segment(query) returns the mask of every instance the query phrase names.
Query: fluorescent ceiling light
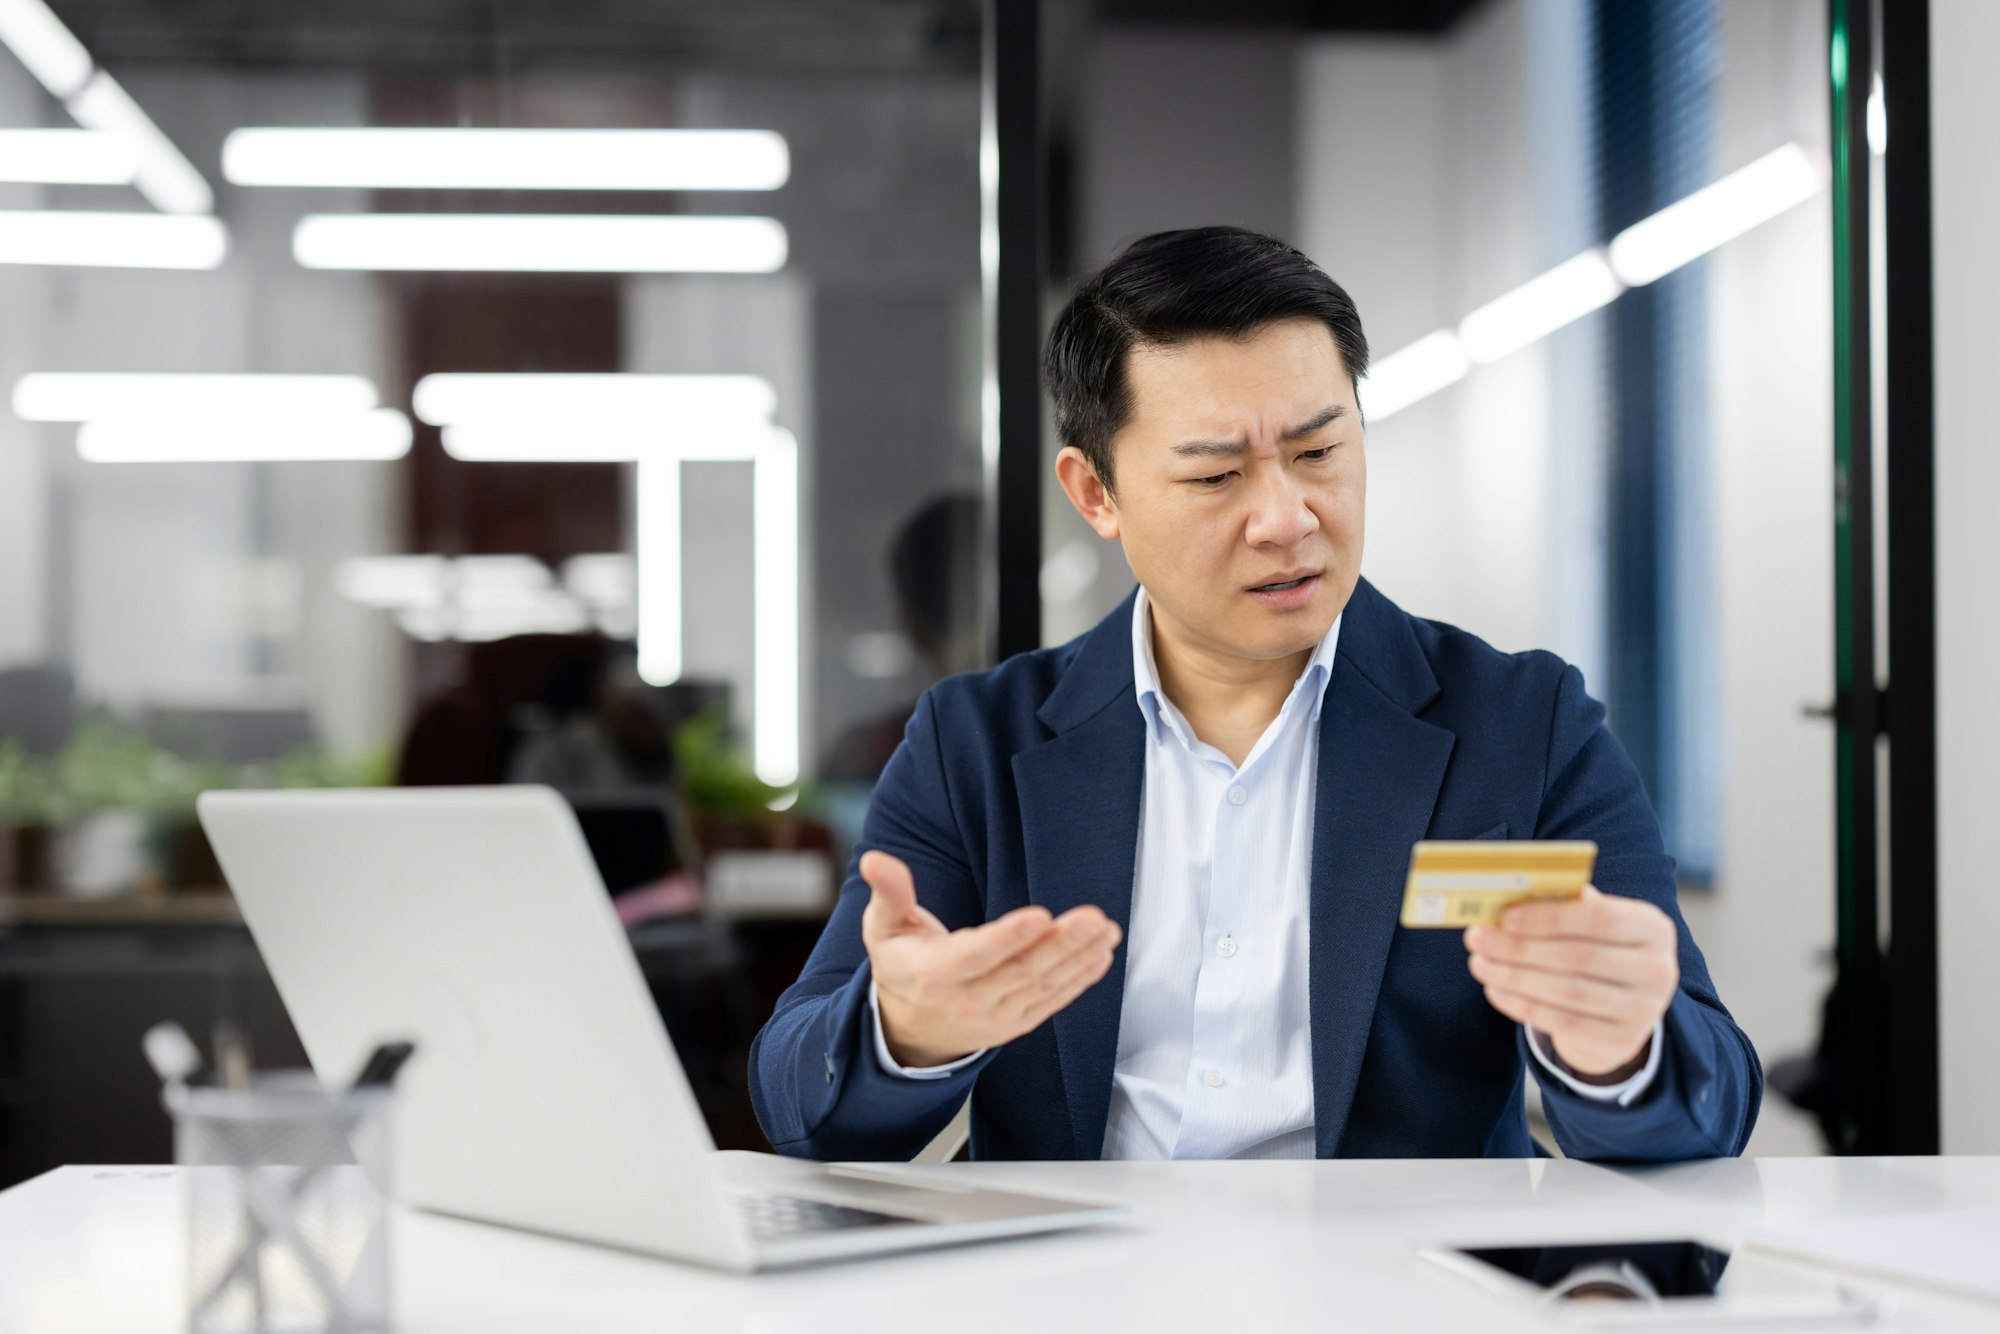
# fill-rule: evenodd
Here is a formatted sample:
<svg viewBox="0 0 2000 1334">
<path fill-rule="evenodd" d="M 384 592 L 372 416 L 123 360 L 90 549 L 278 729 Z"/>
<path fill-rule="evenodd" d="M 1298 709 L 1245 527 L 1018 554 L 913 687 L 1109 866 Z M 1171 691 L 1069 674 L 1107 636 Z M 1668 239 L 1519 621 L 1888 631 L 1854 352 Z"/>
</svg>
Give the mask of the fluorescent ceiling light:
<svg viewBox="0 0 2000 1334">
<path fill-rule="evenodd" d="M 214 201 L 210 185 L 120 85 L 109 74 L 99 71 L 67 104 L 71 115 L 85 128 L 119 136 L 131 144 L 139 160 L 133 184 L 155 207 L 168 214 L 205 214 L 213 211 Z"/>
<path fill-rule="evenodd" d="M 753 466 L 753 768 L 764 782 L 782 786 L 798 780 L 800 769 L 800 669 L 799 472 L 797 442 L 789 432 L 777 430 Z"/>
<path fill-rule="evenodd" d="M 134 160 L 133 172 L 126 176 L 155 207 L 169 214 L 201 214 L 213 211 L 213 195 L 207 182 L 109 74 L 97 69 L 87 51 L 41 0 L 0 0 L 0 37 L 51 95 L 63 101 L 71 115 L 86 129 L 108 133 L 125 141 Z M 173 265 L 137 267 L 213 267 L 213 264 Z"/>
<path fill-rule="evenodd" d="M 111 185 L 128 184 L 134 179 L 139 161 L 135 147 L 121 137 L 96 131 L 69 129 L 0 129 L 0 182 L 39 184 Z"/>
<path fill-rule="evenodd" d="M 799 470 L 797 442 L 789 432 L 769 426 L 769 383 L 756 377 L 644 376 L 439 376 L 419 382 L 418 400 L 425 419 L 471 417 L 444 427 L 445 446 L 459 457 L 522 462 L 577 461 L 584 435 L 572 421 L 566 430 L 508 432 L 508 425 L 487 415 L 495 398 L 482 397 L 469 382 L 491 381 L 493 393 L 523 391 L 538 411 L 546 411 L 548 387 L 531 382 L 609 380 L 630 384 L 723 381 L 755 411 L 733 424 L 711 415 L 714 432 L 667 439 L 602 436 L 597 461 L 638 461 L 639 539 L 637 579 L 639 666 L 642 677 L 657 686 L 677 679 L 683 670 L 682 589 L 683 566 L 679 468 L 682 461 L 750 460 L 753 470 L 753 765 L 763 781 L 781 786 L 797 779 L 800 765 Z M 507 441 L 507 451 L 468 449 L 467 441 Z M 587 408 L 594 401 L 587 395 L 571 400 Z"/>
<path fill-rule="evenodd" d="M 378 396 L 372 381 L 361 376 L 264 374 L 37 372 L 23 376 L 14 388 L 11 405 L 15 415 L 27 421 L 80 422 L 141 417 L 250 419 L 265 415 L 295 419 L 334 415 L 355 416 L 377 406 Z"/>
<path fill-rule="evenodd" d="M 433 425 L 504 424 L 527 418 L 539 421 L 588 419 L 594 422 L 621 421 L 641 430 L 679 429 L 686 422 L 726 424 L 734 428 L 767 421 L 776 410 L 776 394 L 769 381 L 754 375 L 574 374 L 439 373 L 422 377 L 414 388 L 413 403 L 418 418 Z"/>
<path fill-rule="evenodd" d="M 784 185 L 789 173 L 789 153 L 783 136 L 764 130 L 280 128 L 242 128 L 226 137 L 222 155 L 223 175 L 235 184 L 249 186 L 445 189 L 656 190 L 772 190 Z"/>
<path fill-rule="evenodd" d="M 83 460 L 100 463 L 201 462 L 387 461 L 403 457 L 411 445 L 411 428 L 408 419 L 391 408 L 350 415 L 253 421 L 226 417 L 148 420 L 132 418 L 86 422 L 78 429 L 77 450 Z"/>
<path fill-rule="evenodd" d="M 1865 134 L 1872 155 L 1880 157 L 1886 154 L 1888 130 L 1882 78 L 1879 72 L 1874 75 L 1870 93 L 1865 106 Z"/>
<path fill-rule="evenodd" d="M 1366 392 L 1362 396 L 1363 416 L 1368 423 L 1375 424 L 1466 376 L 1471 363 L 1458 337 L 1450 330 L 1437 330 L 1375 363 L 1365 376 Z"/>
<path fill-rule="evenodd" d="M 1664 209 L 1620 233 L 1609 245 L 1610 263 L 1619 277 L 1629 286 L 1645 285 L 1786 211 L 1817 193 L 1823 183 L 1820 173 L 1801 146 L 1790 143 Z"/>
<path fill-rule="evenodd" d="M 413 214 L 307 215 L 294 231 L 294 256 L 301 265 L 311 269 L 554 272 L 771 272 L 783 267 L 787 252 L 786 229 L 771 218 L 710 216 Z"/>
<path fill-rule="evenodd" d="M 1620 233 L 1606 249 L 1586 252 L 1468 315 L 1458 328 L 1457 353 L 1475 364 L 1497 360 L 1616 298 L 1626 287 L 1646 284 L 1767 221 L 1817 193 L 1824 186 L 1824 172 L 1799 144 L 1788 144 Z M 1374 422 L 1463 377 L 1445 332 L 1440 330 L 1382 359 L 1368 377 L 1367 416 Z M 1871 143 L 1879 154 L 1886 142 L 1886 123 L 1877 136 L 1871 119 Z M 1392 392 L 1384 398 L 1384 384 L 1391 382 Z"/>
<path fill-rule="evenodd" d="M 44 88 L 59 100 L 67 100 L 85 85 L 95 65 L 85 48 L 41 0 L 0 0 L 0 43 L 4 43 Z"/>
<path fill-rule="evenodd" d="M 643 463 L 636 471 L 636 562 L 639 572 L 637 592 L 637 669 L 644 680 L 656 686 L 677 682 L 683 672 L 681 468 L 677 460 Z"/>
<path fill-rule="evenodd" d="M 1601 247 L 1578 255 L 1465 316 L 1457 331 L 1466 355 L 1475 363 L 1494 362 L 1536 341 L 1614 299 L 1624 289 L 1606 259 Z"/>
<path fill-rule="evenodd" d="M 772 428 L 768 422 L 753 426 L 730 424 L 689 431 L 661 427 L 644 434 L 619 424 L 570 419 L 539 422 L 472 423 L 442 427 L 441 442 L 446 454 L 460 461 L 482 463 L 640 463 L 698 461 L 752 461 L 762 449 Z"/>
<path fill-rule="evenodd" d="M 0 264 L 198 270 L 218 268 L 228 249 L 227 232 L 215 217 L 163 215 L 131 212 L 72 212 L 40 210 L 0 212 Z"/>
</svg>

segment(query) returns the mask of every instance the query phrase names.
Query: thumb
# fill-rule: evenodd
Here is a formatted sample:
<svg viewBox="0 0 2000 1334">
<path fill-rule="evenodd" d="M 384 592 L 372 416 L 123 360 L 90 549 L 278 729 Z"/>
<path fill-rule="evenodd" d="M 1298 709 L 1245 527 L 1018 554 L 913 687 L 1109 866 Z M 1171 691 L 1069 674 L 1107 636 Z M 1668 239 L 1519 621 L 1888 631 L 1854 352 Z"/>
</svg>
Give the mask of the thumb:
<svg viewBox="0 0 2000 1334">
<path fill-rule="evenodd" d="M 880 850 L 871 850 L 863 854 L 859 864 L 860 875 L 873 891 L 864 918 L 864 926 L 878 933 L 891 933 L 921 925 L 927 915 L 918 905 L 913 875 L 905 862 Z"/>
</svg>

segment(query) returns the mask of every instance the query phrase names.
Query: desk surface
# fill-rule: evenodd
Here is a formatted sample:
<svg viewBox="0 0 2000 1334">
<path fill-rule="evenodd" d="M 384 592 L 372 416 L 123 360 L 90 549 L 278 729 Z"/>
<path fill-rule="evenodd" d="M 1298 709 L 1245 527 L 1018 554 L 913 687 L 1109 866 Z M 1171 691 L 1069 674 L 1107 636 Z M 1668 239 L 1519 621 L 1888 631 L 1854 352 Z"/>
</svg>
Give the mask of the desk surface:
<svg viewBox="0 0 2000 1334">
<path fill-rule="evenodd" d="M 1149 1331 L 1504 1330 L 1541 1328 L 1414 1256 L 1418 1243 L 1691 1236 L 1729 1244 L 1758 1227 L 2000 1204 L 2000 1158 L 1734 1160 L 1620 1171 L 1574 1162 L 1501 1161 L 957 1164 L 920 1170 L 1121 1201 L 1133 1212 L 1120 1226 L 745 1279 L 420 1213 L 398 1215 L 394 1259 L 400 1334 L 671 1330 L 880 1334 L 991 1331 Z M 115 1331 L 180 1331 L 182 1190 L 175 1169 L 69 1167 L 0 1193 L 0 1332 Z M 1896 1293 L 1900 1307 L 1886 1328 L 1901 1331 L 2000 1329 L 2000 1307 L 1884 1283 L 1869 1285 Z"/>
</svg>

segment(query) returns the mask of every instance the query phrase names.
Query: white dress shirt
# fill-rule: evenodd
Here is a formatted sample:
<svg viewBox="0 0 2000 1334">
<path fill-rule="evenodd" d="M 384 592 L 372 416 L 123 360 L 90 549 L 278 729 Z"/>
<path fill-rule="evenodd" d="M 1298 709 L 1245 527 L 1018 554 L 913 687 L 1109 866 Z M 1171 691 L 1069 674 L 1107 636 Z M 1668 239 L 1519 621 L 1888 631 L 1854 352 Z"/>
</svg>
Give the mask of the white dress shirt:
<svg viewBox="0 0 2000 1334">
<path fill-rule="evenodd" d="M 1315 1151 L 1308 970 L 1310 877 L 1321 707 L 1339 639 L 1339 618 L 1320 642 L 1281 708 L 1240 766 L 1198 737 L 1158 683 L 1148 598 L 1142 587 L 1135 601 L 1132 630 L 1135 695 L 1147 729 L 1146 759 L 1117 1053 L 1102 1157 L 1107 1159 L 1312 1157 Z M 1582 1097 L 1628 1104 L 1648 1087 L 1659 1064 L 1662 1035 L 1657 1025 L 1646 1068 L 1619 1086 L 1585 1085 L 1554 1061 L 1531 1031 L 1528 1045 L 1543 1067 Z M 939 1067 L 904 1068 L 891 1057 L 877 1013 L 873 1020 L 875 1055 L 885 1070 L 910 1078 L 941 1078 L 984 1055 L 983 1051 Z"/>
</svg>

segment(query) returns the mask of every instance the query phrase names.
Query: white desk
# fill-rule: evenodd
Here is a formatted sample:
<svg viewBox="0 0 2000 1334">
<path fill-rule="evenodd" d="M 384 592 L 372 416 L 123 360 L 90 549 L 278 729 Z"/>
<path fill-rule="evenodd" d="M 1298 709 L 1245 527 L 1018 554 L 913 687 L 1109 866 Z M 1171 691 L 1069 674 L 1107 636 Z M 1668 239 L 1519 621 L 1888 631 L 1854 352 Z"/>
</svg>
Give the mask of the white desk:
<svg viewBox="0 0 2000 1334">
<path fill-rule="evenodd" d="M 2000 1204 L 2000 1158 L 1715 1161 L 1661 1169 L 1615 1171 L 1576 1162 L 1478 1161 L 1123 1164 L 958 1164 L 926 1169 L 1001 1184 L 1122 1200 L 1133 1217 L 1113 1227 L 745 1279 L 413 1212 L 398 1216 L 395 1255 L 398 1327 L 404 1334 L 623 1331 L 777 1334 L 1116 1333 L 1429 1330 L 1496 1331 L 1539 1328 L 1413 1256 L 1413 1245 L 1429 1241 L 1580 1240 L 1689 1235 L 1729 1244 L 1754 1227 Z M 182 1189 L 174 1169 L 69 1167 L 0 1194 L 0 1330 L 8 1334 L 179 1331 Z M 1894 1331 L 2000 1330 L 2000 1306 L 1874 1283 L 1899 1295 Z"/>
</svg>

